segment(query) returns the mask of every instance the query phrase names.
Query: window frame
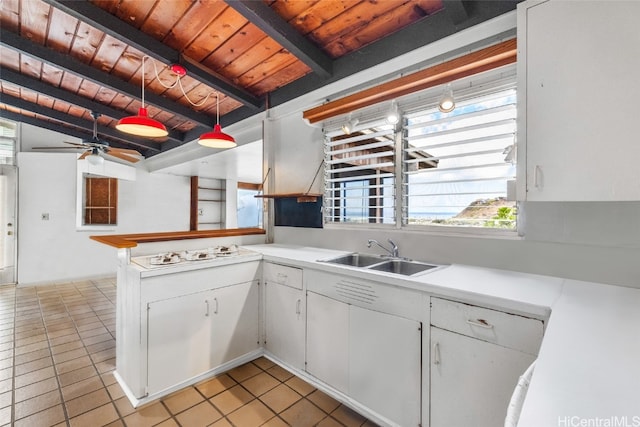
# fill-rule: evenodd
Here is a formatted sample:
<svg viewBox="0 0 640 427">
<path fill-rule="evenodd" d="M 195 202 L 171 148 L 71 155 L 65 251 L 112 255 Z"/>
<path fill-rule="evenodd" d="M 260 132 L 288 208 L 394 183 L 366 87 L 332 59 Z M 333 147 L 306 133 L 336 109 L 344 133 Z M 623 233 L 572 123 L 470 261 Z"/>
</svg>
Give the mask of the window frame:
<svg viewBox="0 0 640 427">
<path fill-rule="evenodd" d="M 391 228 L 404 231 L 417 232 L 446 236 L 479 237 L 506 239 L 518 239 L 522 238 L 520 231 L 522 226 L 522 217 L 517 216 L 515 229 L 439 225 L 430 225 L 404 224 L 404 212 L 408 207 L 407 196 L 404 192 L 405 176 L 403 169 L 403 136 L 403 124 L 406 120 L 405 111 L 414 111 L 421 106 L 435 105 L 442 93 L 443 86 L 439 86 L 417 93 L 411 94 L 399 100 L 401 119 L 395 128 L 396 148 L 395 162 L 396 172 L 394 177 L 395 183 L 395 224 L 357 223 L 328 222 L 323 218 L 324 227 L 330 229 L 342 229 L 351 228 L 360 230 L 369 229 L 378 230 Z M 512 64 L 468 77 L 454 83 L 454 94 L 456 101 L 477 96 L 472 91 L 483 91 L 485 86 L 499 85 L 501 81 L 510 81 L 517 93 L 517 88 L 515 84 L 515 65 Z M 359 112 L 359 117 L 369 118 L 380 117 L 388 108 L 388 102 Z M 335 131 L 347 119 L 344 116 L 323 122 L 325 138 L 328 132 Z M 465 90 L 459 91 L 455 87 L 469 87 Z M 520 205 L 514 200 L 517 212 Z M 349 114 L 349 119 L 353 116 L 357 117 L 354 112 Z"/>
</svg>

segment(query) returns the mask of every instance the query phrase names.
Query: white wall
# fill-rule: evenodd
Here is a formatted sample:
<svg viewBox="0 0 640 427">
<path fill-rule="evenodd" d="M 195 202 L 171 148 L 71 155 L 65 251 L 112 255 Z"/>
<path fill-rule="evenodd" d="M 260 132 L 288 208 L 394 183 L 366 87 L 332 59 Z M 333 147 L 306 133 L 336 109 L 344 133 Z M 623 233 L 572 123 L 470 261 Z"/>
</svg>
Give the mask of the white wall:
<svg viewBox="0 0 640 427">
<path fill-rule="evenodd" d="M 89 239 L 89 235 L 106 233 L 94 231 L 80 231 L 76 229 L 75 215 L 76 197 L 76 154 L 21 152 L 18 156 L 19 186 L 18 251 L 18 284 L 45 283 L 116 274 L 116 250 Z M 189 230 L 189 207 L 190 189 L 189 178 L 162 174 L 151 174 L 139 168 L 136 181 L 119 181 L 119 199 L 118 226 L 108 233 L 117 234 Z M 49 213 L 49 221 L 40 219 L 43 213 Z"/>
</svg>

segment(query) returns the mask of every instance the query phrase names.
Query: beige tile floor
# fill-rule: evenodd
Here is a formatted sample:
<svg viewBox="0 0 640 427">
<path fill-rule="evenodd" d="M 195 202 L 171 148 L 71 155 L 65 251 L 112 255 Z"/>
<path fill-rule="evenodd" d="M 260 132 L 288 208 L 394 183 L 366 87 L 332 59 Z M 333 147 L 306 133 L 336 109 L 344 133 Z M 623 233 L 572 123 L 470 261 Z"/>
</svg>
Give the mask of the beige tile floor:
<svg viewBox="0 0 640 427">
<path fill-rule="evenodd" d="M 113 278 L 34 287 L 0 286 L 0 426 L 32 427 L 65 426 L 189 426 L 228 426 L 245 427 L 262 426 L 374 426 L 376 425 L 267 359 L 261 358 L 138 409 L 133 408 L 114 379 L 115 357 L 115 310 L 116 288 Z"/>
</svg>

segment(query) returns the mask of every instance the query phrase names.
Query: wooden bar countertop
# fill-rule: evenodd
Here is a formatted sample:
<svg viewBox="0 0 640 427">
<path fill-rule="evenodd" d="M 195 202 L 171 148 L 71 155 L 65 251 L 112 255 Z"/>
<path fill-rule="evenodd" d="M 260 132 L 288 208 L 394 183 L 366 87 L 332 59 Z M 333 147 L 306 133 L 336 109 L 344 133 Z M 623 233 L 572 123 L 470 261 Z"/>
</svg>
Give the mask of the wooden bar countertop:
<svg viewBox="0 0 640 427">
<path fill-rule="evenodd" d="M 110 235 L 91 235 L 90 239 L 119 249 L 136 247 L 140 243 L 148 243 L 177 240 L 207 238 L 224 237 L 250 235 L 265 234 L 266 230 L 259 228 L 239 228 L 235 229 L 210 230 L 194 231 L 163 232 L 151 233 L 132 234 Z"/>
</svg>

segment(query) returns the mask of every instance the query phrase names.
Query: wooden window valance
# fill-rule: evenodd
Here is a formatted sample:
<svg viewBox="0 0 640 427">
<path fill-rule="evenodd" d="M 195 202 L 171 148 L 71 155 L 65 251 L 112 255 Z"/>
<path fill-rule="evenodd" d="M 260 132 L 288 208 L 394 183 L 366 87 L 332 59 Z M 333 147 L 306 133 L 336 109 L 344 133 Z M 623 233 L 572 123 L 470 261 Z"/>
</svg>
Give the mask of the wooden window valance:
<svg viewBox="0 0 640 427">
<path fill-rule="evenodd" d="M 515 38 L 470 53 L 402 77 L 327 103 L 303 112 L 303 117 L 311 123 L 316 123 L 343 114 L 419 91 L 443 84 L 475 74 L 510 64 L 515 62 L 517 57 L 517 46 Z"/>
</svg>

